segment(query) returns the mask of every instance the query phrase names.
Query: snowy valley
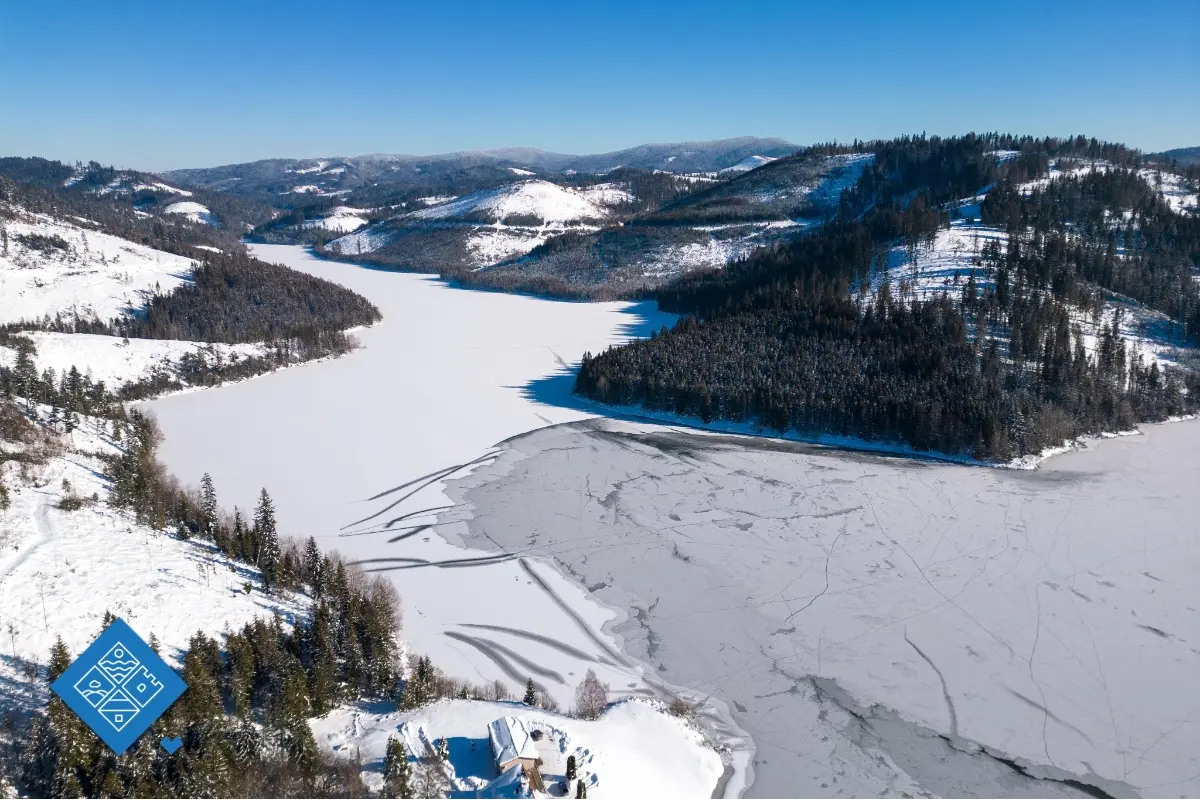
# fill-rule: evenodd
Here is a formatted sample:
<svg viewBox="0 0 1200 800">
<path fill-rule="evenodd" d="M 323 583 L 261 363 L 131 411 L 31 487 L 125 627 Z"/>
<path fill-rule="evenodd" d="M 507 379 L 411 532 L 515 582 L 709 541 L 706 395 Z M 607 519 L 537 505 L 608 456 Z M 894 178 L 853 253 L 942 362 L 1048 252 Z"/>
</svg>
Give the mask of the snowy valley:
<svg viewBox="0 0 1200 800">
<path fill-rule="evenodd" d="M 74 655 L 97 634 L 106 611 L 121 616 L 201 685 L 210 666 L 232 737 L 276 737 L 259 751 L 282 783 L 240 790 L 309 792 L 396 793 L 400 781 L 422 796 L 679 796 L 884 795 L 1111 796 L 1196 793 L 1195 669 L 1195 534 L 1177 521 L 1196 517 L 1194 289 L 1117 292 L 1134 261 L 1156 276 L 1160 244 L 1197 219 L 1197 178 L 1153 164 L 1126 171 L 1118 159 L 1053 157 L 1030 178 L 954 184 L 937 195 L 904 185 L 908 140 L 799 152 L 732 148 L 707 168 L 662 166 L 699 160 L 703 148 L 654 151 L 641 166 L 493 157 L 468 192 L 433 182 L 358 206 L 355 159 L 321 159 L 266 167 L 254 196 L 290 197 L 255 227 L 207 198 L 238 172 L 112 179 L 87 190 L 136 226 L 143 243 L 116 236 L 114 225 L 9 202 L 0 216 L 0 367 L 8 419 L 0 462 L 0 599 L 10 654 L 0 655 L 0 697 L 28 723 L 46 703 L 47 659 L 58 636 Z M 754 353 L 774 353 L 775 317 L 805 291 L 785 284 L 811 244 L 878 224 L 853 282 L 839 277 L 837 311 L 857 320 L 937 306 L 939 331 L 963 342 L 955 356 L 1011 376 L 990 413 L 1019 421 L 966 449 L 802 423 L 732 410 L 773 407 L 771 393 L 722 400 L 723 377 L 702 388 L 704 366 L 731 360 L 749 387 Z M 1111 275 L 1025 279 L 1013 245 L 1033 261 L 1050 235 L 1033 216 L 1069 184 L 1135 195 L 1136 212 L 1104 214 Z M 1062 351 L 1074 377 L 1119 360 L 1092 385 L 1122 406 L 1075 438 L 1060 409 L 1081 393 L 1059 376 L 1045 418 L 1013 412 L 1029 382 L 1053 378 Z M 581 393 L 593 353 L 613 358 L 659 347 L 638 374 L 654 391 L 616 393 L 617 369 Z M 711 349 L 684 350 L 688 337 L 740 314 L 753 321 Z M 977 157 L 989 175 L 1044 155 L 1029 144 Z M 235 653 L 252 641 L 262 686 L 240 695 Z M 1010 269 L 1019 300 L 1037 299 L 1023 328 L 1001 313 Z M 138 451 L 165 469 L 135 491 L 123 474 Z M 1052 230 L 1071 245 L 1100 235 L 1070 219 Z M 782 354 L 827 344 L 798 323 Z M 253 238 L 305 235 L 314 246 L 237 242 L 246 227 Z M 512 289 L 606 301 L 583 303 L 469 288 Z M 940 355 L 907 371 L 958 374 Z M 1033 367 L 1020 374 L 1020 336 L 1032 336 Z M 151 212 L 137 205 L 142 190 L 173 197 Z M 263 530 L 297 538 L 272 556 Z M 210 511 L 202 477 L 211 476 L 224 511 Z M 377 157 L 370 169 L 417 170 L 410 162 Z M 602 700 L 588 712 L 579 691 L 594 680 Z M 683 385 L 653 370 L 684 362 Z M 194 725 L 191 704 L 163 725 Z M 316 765 L 301 779 L 285 768 L 293 760 Z M 171 501 L 140 507 L 137 492 Z"/>
</svg>

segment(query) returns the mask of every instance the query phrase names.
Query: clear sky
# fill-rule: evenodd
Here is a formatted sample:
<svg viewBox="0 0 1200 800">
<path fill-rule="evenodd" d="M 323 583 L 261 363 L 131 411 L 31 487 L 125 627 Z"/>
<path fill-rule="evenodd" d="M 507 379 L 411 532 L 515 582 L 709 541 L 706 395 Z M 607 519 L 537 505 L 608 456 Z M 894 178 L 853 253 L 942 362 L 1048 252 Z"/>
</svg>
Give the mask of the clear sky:
<svg viewBox="0 0 1200 800">
<path fill-rule="evenodd" d="M 349 2 L 345 0 L 134 2 L 11 0 L 0 15 L 0 154 L 88 160 L 146 169 L 206 166 L 271 157 L 307 157 L 381 152 L 421 154 L 516 145 L 575 153 L 604 152 L 647 142 L 712 139 L 740 135 L 777 136 L 801 144 L 925 131 L 947 134 L 977 129 L 1060 135 L 1081 132 L 1148 150 L 1200 145 L 1200 1 L 955 2 L 951 1 L 728 3 L 607 0 L 588 4 L 504 2 Z"/>
</svg>

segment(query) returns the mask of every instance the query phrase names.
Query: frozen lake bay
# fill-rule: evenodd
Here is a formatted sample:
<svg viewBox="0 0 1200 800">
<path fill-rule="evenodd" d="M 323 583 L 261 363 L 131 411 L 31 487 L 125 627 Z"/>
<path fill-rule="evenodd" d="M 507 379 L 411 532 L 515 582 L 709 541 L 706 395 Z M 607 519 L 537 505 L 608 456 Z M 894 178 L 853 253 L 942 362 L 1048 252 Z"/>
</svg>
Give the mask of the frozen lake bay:
<svg viewBox="0 0 1200 800">
<path fill-rule="evenodd" d="M 1194 795 L 1200 791 L 1200 530 L 1200 424 L 1193 421 L 1147 428 L 1144 435 L 1106 440 L 1050 461 L 1034 472 L 970 467 L 597 419 L 543 430 L 512 440 L 499 460 L 450 486 L 472 533 L 467 542 L 557 562 L 606 603 L 629 610 L 627 621 L 616 629 L 630 654 L 654 667 L 666 682 L 722 696 L 756 746 L 754 796 L 865 795 L 913 790 L 965 796 Z M 1054 781 L 1030 781 L 1019 769 Z"/>
</svg>

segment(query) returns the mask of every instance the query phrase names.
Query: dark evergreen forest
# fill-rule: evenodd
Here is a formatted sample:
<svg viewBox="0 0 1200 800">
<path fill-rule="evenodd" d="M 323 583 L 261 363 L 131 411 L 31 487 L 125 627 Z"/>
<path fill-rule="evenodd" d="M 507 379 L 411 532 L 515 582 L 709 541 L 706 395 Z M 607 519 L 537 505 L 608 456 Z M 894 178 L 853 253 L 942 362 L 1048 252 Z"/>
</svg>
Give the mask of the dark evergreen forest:
<svg viewBox="0 0 1200 800">
<path fill-rule="evenodd" d="M 782 433 L 830 434 L 994 461 L 1034 453 L 1081 434 L 1112 431 L 1197 410 L 1200 386 L 1194 373 L 1143 364 L 1129 356 L 1119 331 L 1104 327 L 1095 357 L 1086 353 L 1073 316 L 1100 305 L 1109 291 L 1135 299 L 1176 319 L 1179 341 L 1195 341 L 1200 332 L 1196 283 L 1192 277 L 1200 266 L 1200 220 L 1173 212 L 1130 167 L 1140 162 L 1135 151 L 1094 140 L 994 136 L 910 137 L 851 148 L 875 152 L 875 159 L 854 187 L 843 193 L 838 213 L 814 233 L 715 271 L 685 275 L 655 293 L 662 309 L 687 315 L 673 330 L 583 359 L 575 391 L 596 400 L 715 420 L 752 422 Z M 978 261 L 989 281 L 968 280 L 960 292 L 926 301 L 898 296 L 886 280 L 873 292 L 870 283 L 895 245 L 928 243 L 950 220 L 950 203 L 988 189 L 983 219 L 1008 230 L 1010 247 L 986 249 Z M 1104 159 L 1115 168 L 1059 181 L 1023 197 L 1014 184 L 1045 176 L 1051 159 Z M 1002 164 L 993 152 L 1014 149 L 1019 155 Z"/>
</svg>

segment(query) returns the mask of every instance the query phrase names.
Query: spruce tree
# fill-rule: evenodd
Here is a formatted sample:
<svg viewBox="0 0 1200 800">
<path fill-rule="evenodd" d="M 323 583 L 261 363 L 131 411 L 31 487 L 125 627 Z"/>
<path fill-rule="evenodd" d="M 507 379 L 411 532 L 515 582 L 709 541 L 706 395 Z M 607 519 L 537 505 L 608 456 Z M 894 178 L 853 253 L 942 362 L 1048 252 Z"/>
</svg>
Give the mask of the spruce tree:
<svg viewBox="0 0 1200 800">
<path fill-rule="evenodd" d="M 215 539 L 215 530 L 218 519 L 218 506 L 214 483 L 210 475 L 206 472 L 203 476 L 201 482 L 201 507 L 202 521 L 206 538 Z"/>
<path fill-rule="evenodd" d="M 281 554 L 273 505 L 267 490 L 262 488 L 254 519 L 255 533 L 258 545 L 256 562 L 262 571 L 267 588 L 273 588 L 277 583 Z"/>
<path fill-rule="evenodd" d="M 412 781 L 412 771 L 407 751 L 402 741 L 394 737 L 389 737 L 385 754 L 383 795 L 390 798 L 410 798 L 414 797 L 411 785 Z"/>
<path fill-rule="evenodd" d="M 573 780 L 577 777 L 577 767 L 575 755 L 569 755 L 567 759 L 565 776 L 568 781 Z"/>
<path fill-rule="evenodd" d="M 531 676 L 527 681 L 525 692 L 523 700 L 523 704 L 527 706 L 532 706 L 536 705 L 537 698 L 536 695 L 536 689 Z"/>
<path fill-rule="evenodd" d="M 579 779 L 576 784 L 576 798 L 587 798 L 587 792 L 586 785 L 582 779 Z"/>
</svg>

